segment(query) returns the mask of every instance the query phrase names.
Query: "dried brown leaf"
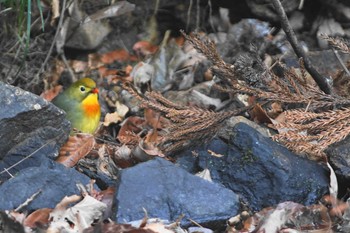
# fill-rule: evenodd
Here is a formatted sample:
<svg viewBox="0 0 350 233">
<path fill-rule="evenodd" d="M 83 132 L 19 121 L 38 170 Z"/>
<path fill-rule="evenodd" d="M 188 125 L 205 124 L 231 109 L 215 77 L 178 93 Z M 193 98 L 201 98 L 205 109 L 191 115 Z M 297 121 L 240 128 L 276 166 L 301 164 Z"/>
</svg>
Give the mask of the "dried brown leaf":
<svg viewBox="0 0 350 233">
<path fill-rule="evenodd" d="M 113 213 L 114 203 L 115 198 L 114 200 L 116 190 L 115 187 L 108 187 L 108 188 L 100 192 L 99 195 L 102 195 L 102 197 L 100 201 L 105 204 L 106 204 L 107 207 L 105 211 L 104 210 L 104 215 L 103 219 L 107 219 L 112 217 Z"/>
<path fill-rule="evenodd" d="M 115 112 L 111 113 L 107 113 L 104 120 L 103 125 L 107 127 L 108 126 L 111 124 L 114 124 L 122 121 L 123 119 L 119 114 L 118 112 Z"/>
<path fill-rule="evenodd" d="M 140 137 L 136 135 L 141 132 L 143 129 L 145 125 L 145 121 L 143 118 L 136 116 L 131 116 L 126 119 L 122 124 L 122 126 L 120 130 L 119 131 L 117 138 L 121 143 L 128 144 L 135 144 L 140 141 Z"/>
<path fill-rule="evenodd" d="M 261 106 L 260 104 L 256 104 L 252 110 L 250 111 L 252 119 L 257 122 L 260 123 L 272 123 L 270 118 L 266 112 Z"/>
<path fill-rule="evenodd" d="M 140 140 L 139 144 L 136 146 L 132 153 L 133 153 L 134 157 L 138 159 L 140 161 L 146 161 L 155 157 L 156 156 L 163 157 L 165 156 L 162 152 L 157 146 L 159 143 L 160 139 L 158 139 L 158 134 L 156 130 L 150 130 L 144 139 Z"/>
<path fill-rule="evenodd" d="M 131 167 L 132 166 L 136 163 L 135 162 L 132 156 L 132 150 L 126 145 L 119 146 L 107 145 L 108 154 L 109 154 L 116 165 L 117 166 L 121 168 Z"/>
<path fill-rule="evenodd" d="M 57 232 L 61 229 L 69 229 L 73 232 L 81 232 L 88 227 L 97 220 L 100 220 L 103 215 L 103 213 L 106 209 L 106 204 L 99 201 L 89 195 L 85 195 L 83 199 L 72 207 L 67 208 L 67 203 L 77 200 L 81 196 L 76 196 L 65 197 L 56 207 L 51 213 L 52 222 L 49 227 L 48 232 Z"/>
<path fill-rule="evenodd" d="M 66 166 L 67 167 L 72 167 L 76 165 L 80 159 L 84 157 L 91 151 L 94 146 L 95 142 L 94 136 L 90 134 L 83 133 L 79 133 L 73 136 L 70 136 L 66 144 L 61 147 L 58 158 L 57 157 L 56 161 Z"/>
<path fill-rule="evenodd" d="M 58 85 L 48 90 L 43 92 L 40 96 L 48 101 L 51 101 L 53 99 L 62 91 L 63 87 L 62 85 Z"/>
<path fill-rule="evenodd" d="M 161 116 L 159 112 L 154 111 L 154 110 L 149 108 L 145 108 L 144 111 L 144 117 L 147 125 L 148 124 L 153 129 L 160 129 L 161 127 Z"/>
<path fill-rule="evenodd" d="M 24 222 L 24 225 L 31 228 L 34 228 L 46 226 L 49 224 L 49 220 L 50 214 L 52 211 L 52 209 L 48 208 L 44 208 L 36 210 L 29 215 L 30 216 L 27 216 Z"/>
</svg>

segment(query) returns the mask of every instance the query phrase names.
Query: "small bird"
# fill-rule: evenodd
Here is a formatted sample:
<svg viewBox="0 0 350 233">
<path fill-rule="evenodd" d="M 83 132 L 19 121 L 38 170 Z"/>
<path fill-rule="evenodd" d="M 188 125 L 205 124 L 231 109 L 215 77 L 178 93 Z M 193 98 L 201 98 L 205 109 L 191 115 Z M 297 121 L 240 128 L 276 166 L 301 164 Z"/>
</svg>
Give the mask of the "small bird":
<svg viewBox="0 0 350 233">
<path fill-rule="evenodd" d="M 71 123 L 73 128 L 85 133 L 94 133 L 97 128 L 99 124 L 101 113 L 100 105 L 98 99 L 98 90 L 94 81 L 90 78 L 82 78 L 74 83 L 64 91 L 52 100 L 52 103 L 66 112 L 66 117 Z"/>
</svg>

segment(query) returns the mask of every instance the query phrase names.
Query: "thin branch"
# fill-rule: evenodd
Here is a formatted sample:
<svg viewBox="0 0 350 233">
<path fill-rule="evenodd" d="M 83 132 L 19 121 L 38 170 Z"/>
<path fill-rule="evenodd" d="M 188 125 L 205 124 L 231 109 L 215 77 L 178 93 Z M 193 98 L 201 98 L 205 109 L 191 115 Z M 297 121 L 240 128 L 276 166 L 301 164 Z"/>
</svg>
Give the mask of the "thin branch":
<svg viewBox="0 0 350 233">
<path fill-rule="evenodd" d="M 186 31 L 188 31 L 190 22 L 192 8 L 193 6 L 193 0 L 190 0 L 190 1 L 187 13 L 186 29 Z"/>
<path fill-rule="evenodd" d="M 9 170 L 15 167 L 21 163 L 35 154 L 50 143 L 54 141 L 55 139 L 56 141 L 56 138 L 52 138 L 54 139 L 51 139 L 34 151 L 28 155 L 17 162 L 13 164 L 9 167 L 0 172 L 0 175 L 4 173 L 9 173 Z"/>
<path fill-rule="evenodd" d="M 322 91 L 327 94 L 331 94 L 332 90 L 330 84 L 325 77 L 324 77 L 312 66 L 311 62 L 304 51 L 299 44 L 294 32 L 290 25 L 286 14 L 280 1 L 278 0 L 271 0 L 271 1 L 275 8 L 280 19 L 282 27 L 287 36 L 288 40 L 293 48 L 296 54 L 299 58 L 303 58 L 305 65 L 305 67 Z"/>
<path fill-rule="evenodd" d="M 56 31 L 54 38 L 48 52 L 46 57 L 42 65 L 36 75 L 36 77 L 39 77 L 41 73 L 48 61 L 51 56 L 52 52 L 57 40 L 59 34 L 63 24 L 64 14 L 65 9 L 66 11 L 66 4 L 67 0 L 63 0 L 61 13 L 60 17 Z"/>
<path fill-rule="evenodd" d="M 25 207 L 37 197 L 42 191 L 40 188 L 37 192 L 36 192 L 29 198 L 23 203 L 17 207 L 14 211 L 17 212 L 21 210 L 21 209 Z"/>
<path fill-rule="evenodd" d="M 332 50 L 339 62 L 342 67 L 347 74 L 349 78 L 350 77 L 350 73 L 348 69 L 342 60 L 338 53 L 338 51 L 333 48 L 332 49 Z"/>
</svg>

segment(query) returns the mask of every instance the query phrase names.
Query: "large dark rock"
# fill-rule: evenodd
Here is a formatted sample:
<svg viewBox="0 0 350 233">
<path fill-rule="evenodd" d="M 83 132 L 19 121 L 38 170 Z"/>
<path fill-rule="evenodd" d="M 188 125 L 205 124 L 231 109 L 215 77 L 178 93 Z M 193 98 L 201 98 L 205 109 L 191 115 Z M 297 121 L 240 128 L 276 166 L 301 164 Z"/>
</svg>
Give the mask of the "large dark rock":
<svg viewBox="0 0 350 233">
<path fill-rule="evenodd" d="M 21 170 L 17 176 L 4 182 L 0 187 L 0 210 L 13 210 L 28 199 L 35 193 L 41 190 L 40 194 L 31 202 L 24 208 L 30 211 L 42 208 L 53 208 L 66 196 L 77 194 L 81 194 L 76 185 L 79 183 L 86 185 L 90 182 L 89 178 L 72 168 L 67 168 L 64 166 L 51 160 L 44 160 L 47 162 L 39 167 L 33 167 Z"/>
<path fill-rule="evenodd" d="M 243 123 L 238 123 L 233 128 L 227 138 L 229 138 L 227 143 L 219 139 L 215 139 L 209 144 L 195 150 L 198 155 L 198 164 L 202 169 L 207 168 L 210 170 L 213 181 L 223 184 L 226 187 L 241 195 L 244 200 L 248 202 L 250 208 L 254 210 L 259 210 L 265 207 L 272 206 L 285 201 L 292 201 L 306 205 L 312 204 L 318 201 L 323 195 L 328 193 L 329 176 L 328 171 L 325 167 L 312 161 L 299 157 L 269 138 L 262 135 L 257 131 L 251 127 Z M 193 148 L 181 154 L 182 159 L 177 162 L 184 164 L 188 168 L 194 169 L 188 165 L 188 161 L 193 160 Z M 207 151 L 209 150 L 223 157 L 214 156 Z M 186 161 L 185 157 L 191 158 Z"/>
<path fill-rule="evenodd" d="M 52 158 L 56 156 L 60 145 L 65 142 L 69 134 L 70 128 L 70 124 L 65 118 L 64 112 L 40 97 L 16 87 L 11 86 L 0 82 L 0 104 L 1 108 L 0 115 L 0 183 L 10 177 L 7 172 L 13 175 L 22 169 L 33 166 L 40 166 L 41 162 L 45 160 L 49 157 Z M 10 166 L 15 164 L 19 162 L 17 165 L 10 169 Z"/>
<path fill-rule="evenodd" d="M 346 193 L 350 186 L 349 187 L 350 181 L 350 135 L 343 140 L 332 145 L 325 151 L 328 157 L 329 162 L 336 174 L 338 182 L 339 192 L 339 196 L 343 196 Z"/>
<path fill-rule="evenodd" d="M 185 215 L 181 224 L 189 224 L 189 218 L 201 224 L 225 222 L 231 216 L 236 215 L 239 207 L 238 199 L 236 194 L 218 184 L 212 183 L 189 173 L 169 162 L 161 158 L 157 158 L 152 160 L 124 170 L 120 174 L 118 191 L 116 195 L 117 210 L 116 215 L 116 220 L 121 223 L 142 219 L 145 215 L 143 208 L 147 211 L 149 217 L 155 217 L 167 220 L 174 221 L 179 218 L 181 214 Z"/>
</svg>

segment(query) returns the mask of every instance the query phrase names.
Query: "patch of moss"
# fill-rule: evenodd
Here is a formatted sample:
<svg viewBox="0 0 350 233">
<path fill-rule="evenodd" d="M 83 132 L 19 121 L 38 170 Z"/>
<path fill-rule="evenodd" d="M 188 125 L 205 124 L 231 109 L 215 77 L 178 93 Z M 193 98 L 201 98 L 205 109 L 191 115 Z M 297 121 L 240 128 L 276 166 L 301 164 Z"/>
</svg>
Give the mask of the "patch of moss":
<svg viewBox="0 0 350 233">
<path fill-rule="evenodd" d="M 242 165 L 246 165 L 250 163 L 255 162 L 257 159 L 257 157 L 253 154 L 252 149 L 247 149 L 241 158 L 240 162 L 241 162 Z"/>
</svg>

